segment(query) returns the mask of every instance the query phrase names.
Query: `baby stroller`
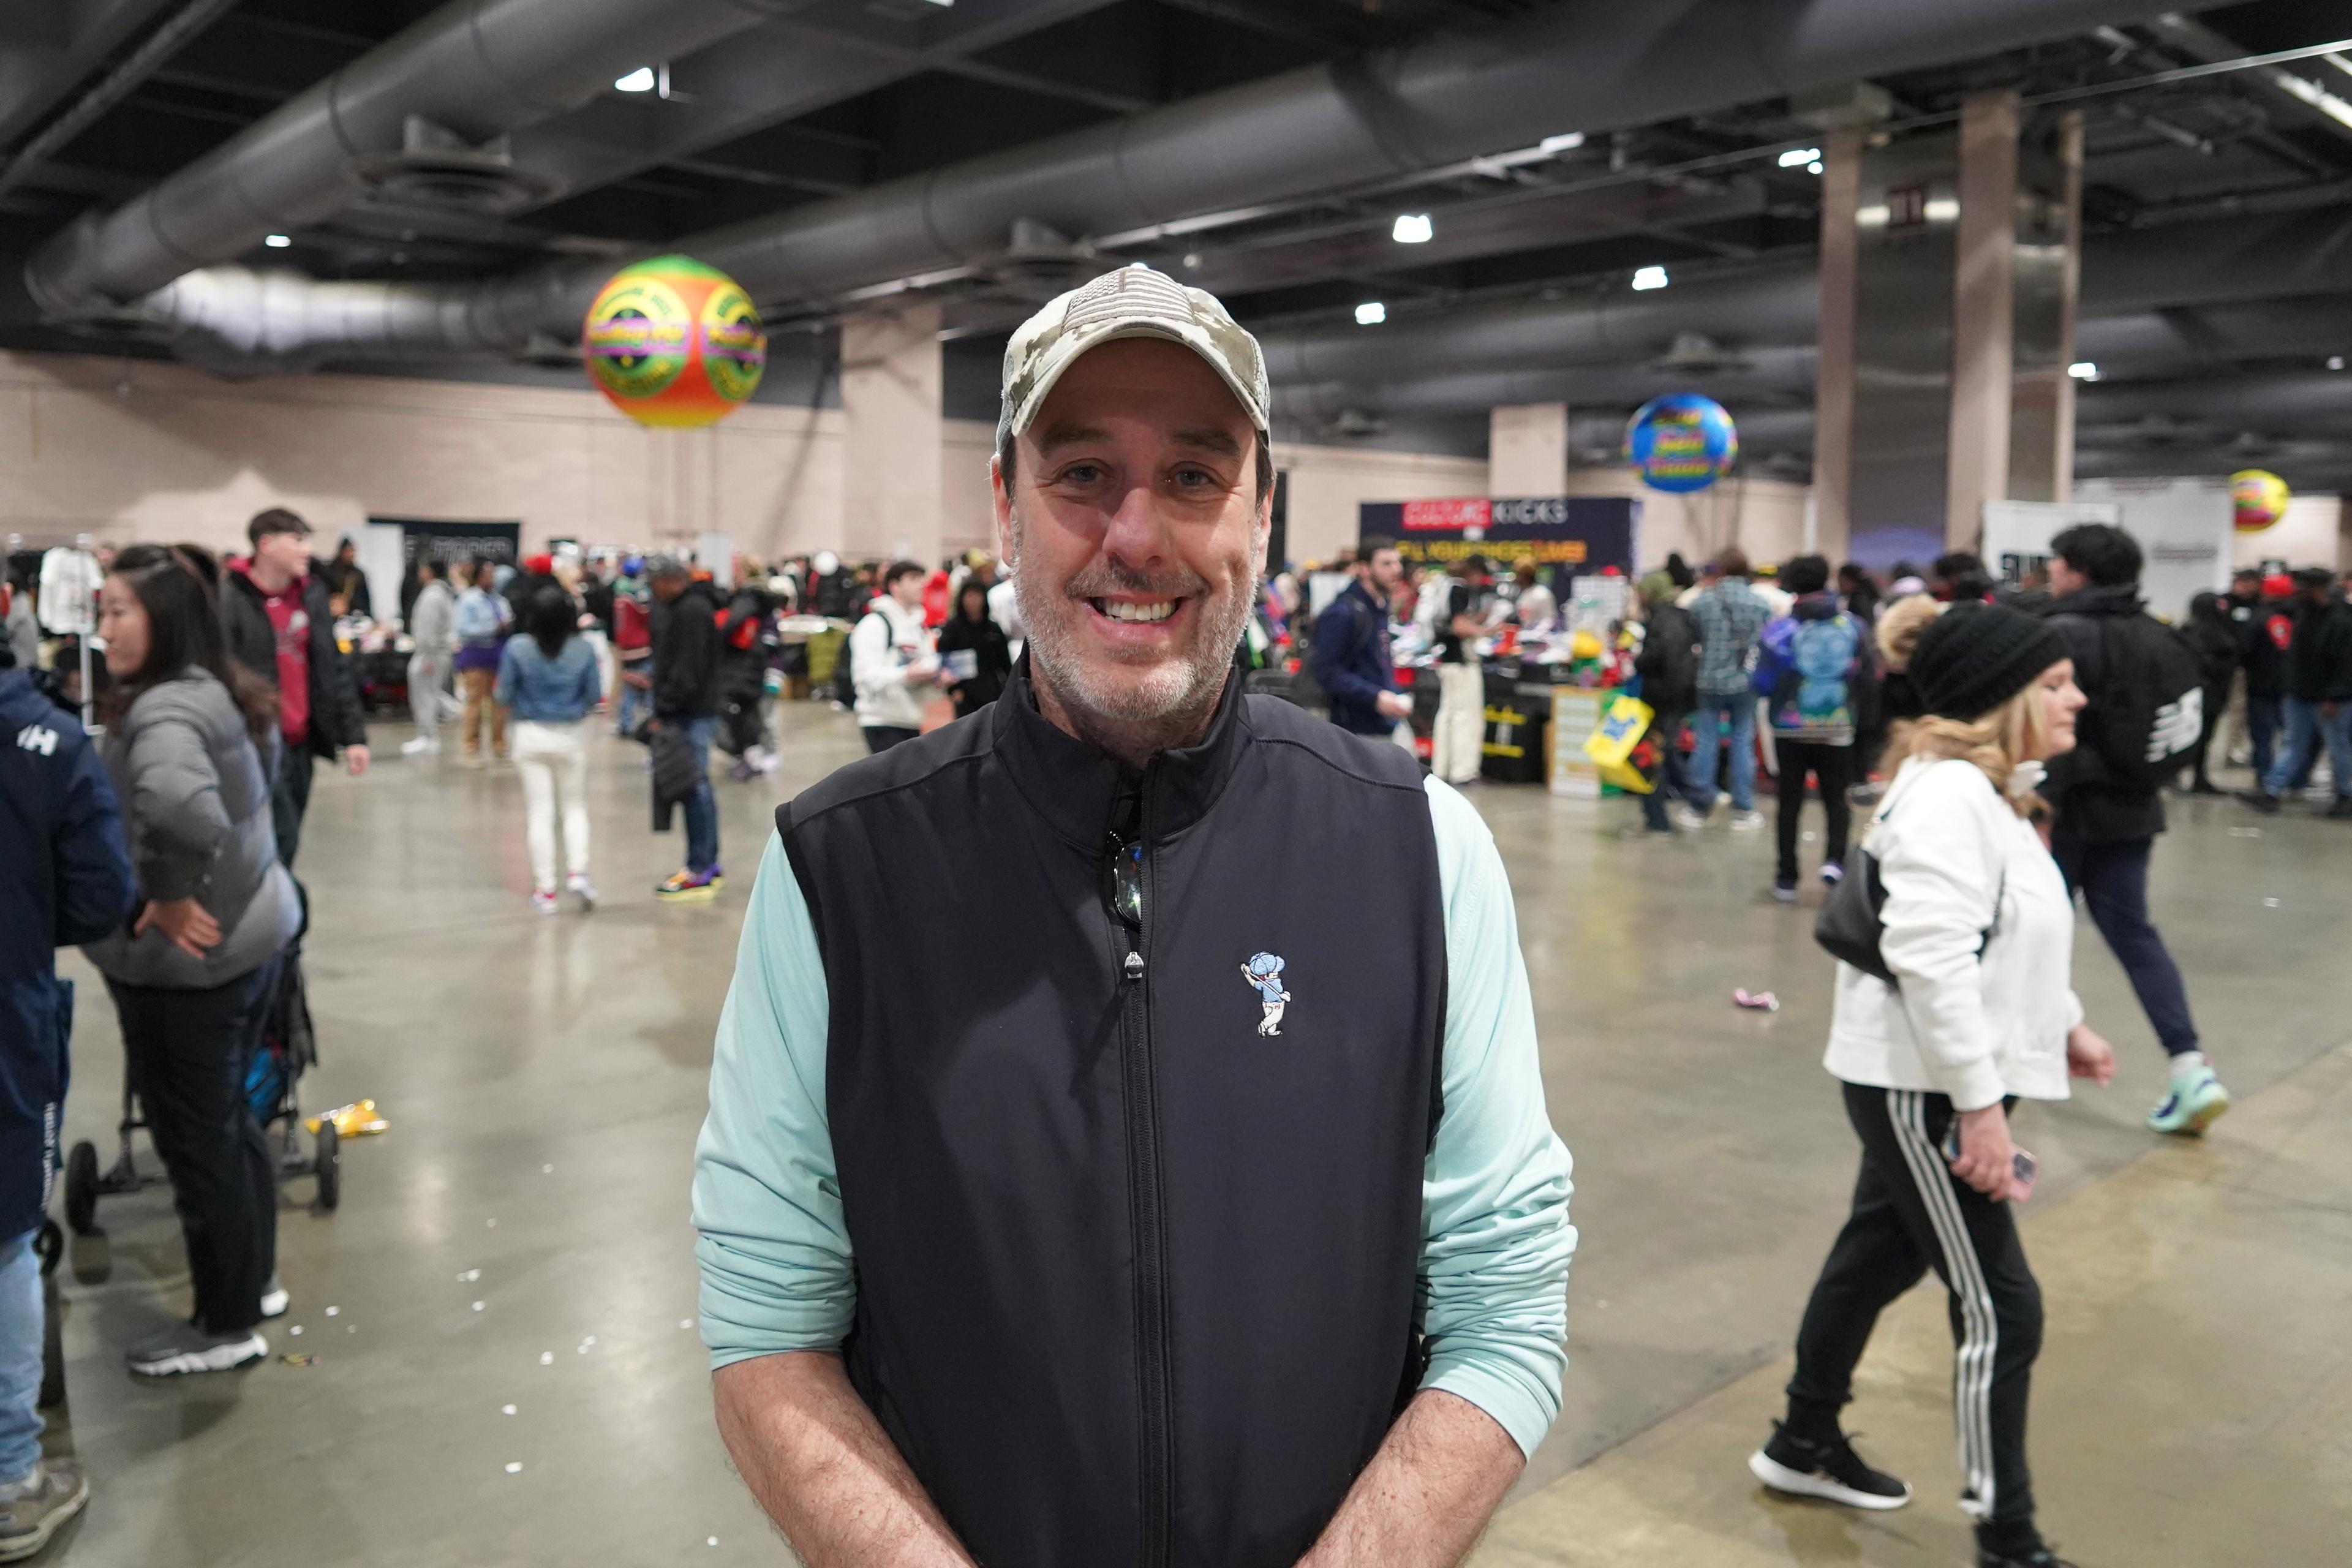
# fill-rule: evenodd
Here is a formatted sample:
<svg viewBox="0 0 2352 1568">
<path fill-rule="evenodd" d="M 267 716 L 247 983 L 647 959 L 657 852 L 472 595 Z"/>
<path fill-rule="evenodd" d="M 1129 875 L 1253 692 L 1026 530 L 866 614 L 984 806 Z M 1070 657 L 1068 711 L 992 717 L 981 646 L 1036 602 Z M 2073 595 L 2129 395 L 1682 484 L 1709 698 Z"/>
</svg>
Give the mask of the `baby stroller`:
<svg viewBox="0 0 2352 1568">
<path fill-rule="evenodd" d="M 310 1153 L 305 1155 L 299 1143 L 302 1118 L 297 1093 L 299 1077 L 318 1060 L 297 936 L 288 949 L 268 1008 L 260 1043 L 247 1067 L 245 1088 L 255 1116 L 266 1133 L 278 1127 L 279 1178 L 316 1177 L 318 1206 L 331 1213 L 338 1205 L 340 1194 L 339 1134 L 332 1119 L 322 1119 Z M 99 1200 L 161 1184 L 168 1178 L 160 1168 L 141 1169 L 133 1156 L 132 1133 L 146 1127 L 126 1081 L 118 1158 L 110 1169 L 100 1172 L 97 1149 L 89 1140 L 78 1142 L 68 1153 L 64 1169 L 65 1213 L 68 1225 L 77 1236 L 99 1234 L 95 1215 Z"/>
</svg>

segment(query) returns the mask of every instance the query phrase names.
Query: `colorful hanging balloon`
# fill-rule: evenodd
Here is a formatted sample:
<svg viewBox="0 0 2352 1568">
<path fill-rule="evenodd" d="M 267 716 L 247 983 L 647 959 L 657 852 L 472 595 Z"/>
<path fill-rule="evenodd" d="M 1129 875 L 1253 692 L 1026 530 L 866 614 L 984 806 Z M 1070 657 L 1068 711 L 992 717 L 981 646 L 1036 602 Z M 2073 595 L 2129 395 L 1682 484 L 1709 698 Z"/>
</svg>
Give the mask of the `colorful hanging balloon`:
<svg viewBox="0 0 2352 1568">
<path fill-rule="evenodd" d="M 2263 469 L 2245 469 L 2231 475 L 2231 481 L 2234 527 L 2240 532 L 2259 532 L 2274 525 L 2285 512 L 2291 497 L 2287 485 L 2276 475 Z"/>
<path fill-rule="evenodd" d="M 1737 459 L 1738 446 L 1735 423 L 1721 405 L 1698 394 L 1679 393 L 1662 395 L 1643 405 L 1629 421 L 1624 440 L 1624 457 L 1649 488 L 1674 493 L 1690 493 L 1711 486 Z"/>
<path fill-rule="evenodd" d="M 767 341 L 758 313 L 746 293 L 725 274 L 687 256 L 668 255 L 630 266 L 614 276 L 597 295 L 583 324 L 583 359 L 592 379 L 617 408 L 643 425 L 673 427 L 700 426 L 727 416 L 757 388 L 764 368 Z"/>
</svg>

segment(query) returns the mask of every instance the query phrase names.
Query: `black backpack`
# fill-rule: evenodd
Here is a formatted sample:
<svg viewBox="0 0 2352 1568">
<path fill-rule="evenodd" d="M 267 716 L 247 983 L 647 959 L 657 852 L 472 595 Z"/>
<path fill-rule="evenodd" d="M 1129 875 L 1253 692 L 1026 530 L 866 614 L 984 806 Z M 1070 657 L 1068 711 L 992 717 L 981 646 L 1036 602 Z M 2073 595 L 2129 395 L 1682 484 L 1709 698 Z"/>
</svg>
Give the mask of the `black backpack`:
<svg viewBox="0 0 2352 1568">
<path fill-rule="evenodd" d="M 2162 786 L 2192 757 L 2205 723 L 2202 668 L 2197 648 L 2185 633 L 2140 612 L 2128 616 L 2102 617 L 2098 623 L 2104 678 L 2091 727 L 2084 735 L 2113 783 L 2151 792 Z"/>
</svg>

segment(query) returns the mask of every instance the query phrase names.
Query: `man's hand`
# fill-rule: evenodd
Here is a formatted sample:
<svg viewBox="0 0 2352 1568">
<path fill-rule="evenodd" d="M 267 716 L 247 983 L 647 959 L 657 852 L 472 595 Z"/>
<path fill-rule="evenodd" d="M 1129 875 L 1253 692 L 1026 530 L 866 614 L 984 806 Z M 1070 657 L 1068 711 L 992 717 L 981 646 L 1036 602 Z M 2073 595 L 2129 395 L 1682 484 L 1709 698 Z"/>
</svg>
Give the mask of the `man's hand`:
<svg viewBox="0 0 2352 1568">
<path fill-rule="evenodd" d="M 370 766 L 371 757 L 369 748 L 362 743 L 345 747 L 345 763 L 351 776 L 356 778 L 364 774 Z"/>
<path fill-rule="evenodd" d="M 1412 698 L 1402 692 L 1384 691 L 1376 696 L 1376 710 L 1381 716 L 1393 720 L 1410 719 L 1413 705 Z"/>
<path fill-rule="evenodd" d="M 916 659 L 908 666 L 903 677 L 906 684 L 918 685 L 930 682 L 940 673 L 942 667 L 941 661 L 935 657 L 928 656 Z"/>
<path fill-rule="evenodd" d="M 799 1351 L 733 1363 L 712 1374 L 719 1433 L 740 1473 L 761 1506 L 810 1568 L 975 1568 L 901 1455 L 850 1384 L 838 1355 Z"/>
<path fill-rule="evenodd" d="M 145 904 L 133 925 L 133 937 L 142 934 L 152 926 L 162 931 L 178 948 L 200 960 L 221 941 L 222 933 L 216 921 L 194 897 L 167 900 L 150 900 Z"/>
<path fill-rule="evenodd" d="M 1998 1102 L 1979 1110 L 1956 1113 L 1960 1128 L 1960 1155 L 1950 1163 L 1952 1170 L 1966 1184 L 1999 1202 L 2011 1196 L 2014 1186 L 2014 1152 L 2002 1103 Z"/>
<path fill-rule="evenodd" d="M 2069 1034 L 2065 1049 L 2071 1077 L 2094 1079 L 2102 1088 L 2110 1085 L 2114 1071 L 2114 1053 L 2110 1043 L 2086 1026 L 2078 1025 Z"/>
<path fill-rule="evenodd" d="M 1299 1568 L 1454 1568 L 1466 1556 L 1524 1464 L 1524 1456 L 1510 1435 L 1476 1405 L 1444 1391 L 1423 1389 L 1397 1421 Z"/>
</svg>

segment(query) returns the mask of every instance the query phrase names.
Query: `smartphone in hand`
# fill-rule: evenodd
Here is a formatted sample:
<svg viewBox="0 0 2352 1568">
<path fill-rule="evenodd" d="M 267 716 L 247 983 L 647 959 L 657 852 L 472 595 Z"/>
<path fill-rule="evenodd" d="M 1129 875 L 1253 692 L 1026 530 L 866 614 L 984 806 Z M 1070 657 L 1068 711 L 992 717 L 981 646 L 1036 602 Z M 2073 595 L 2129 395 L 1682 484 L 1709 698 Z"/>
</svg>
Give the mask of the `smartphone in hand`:
<svg viewBox="0 0 2352 1568">
<path fill-rule="evenodd" d="M 2017 1187 L 2012 1201 L 2022 1202 L 2030 1199 L 2038 1175 L 2038 1159 L 2022 1148 L 2013 1148 L 2012 1173 Z M 1942 1150 L 1948 1163 L 1958 1161 L 1961 1152 L 1958 1118 L 1955 1117 L 1949 1124 Z"/>
</svg>

